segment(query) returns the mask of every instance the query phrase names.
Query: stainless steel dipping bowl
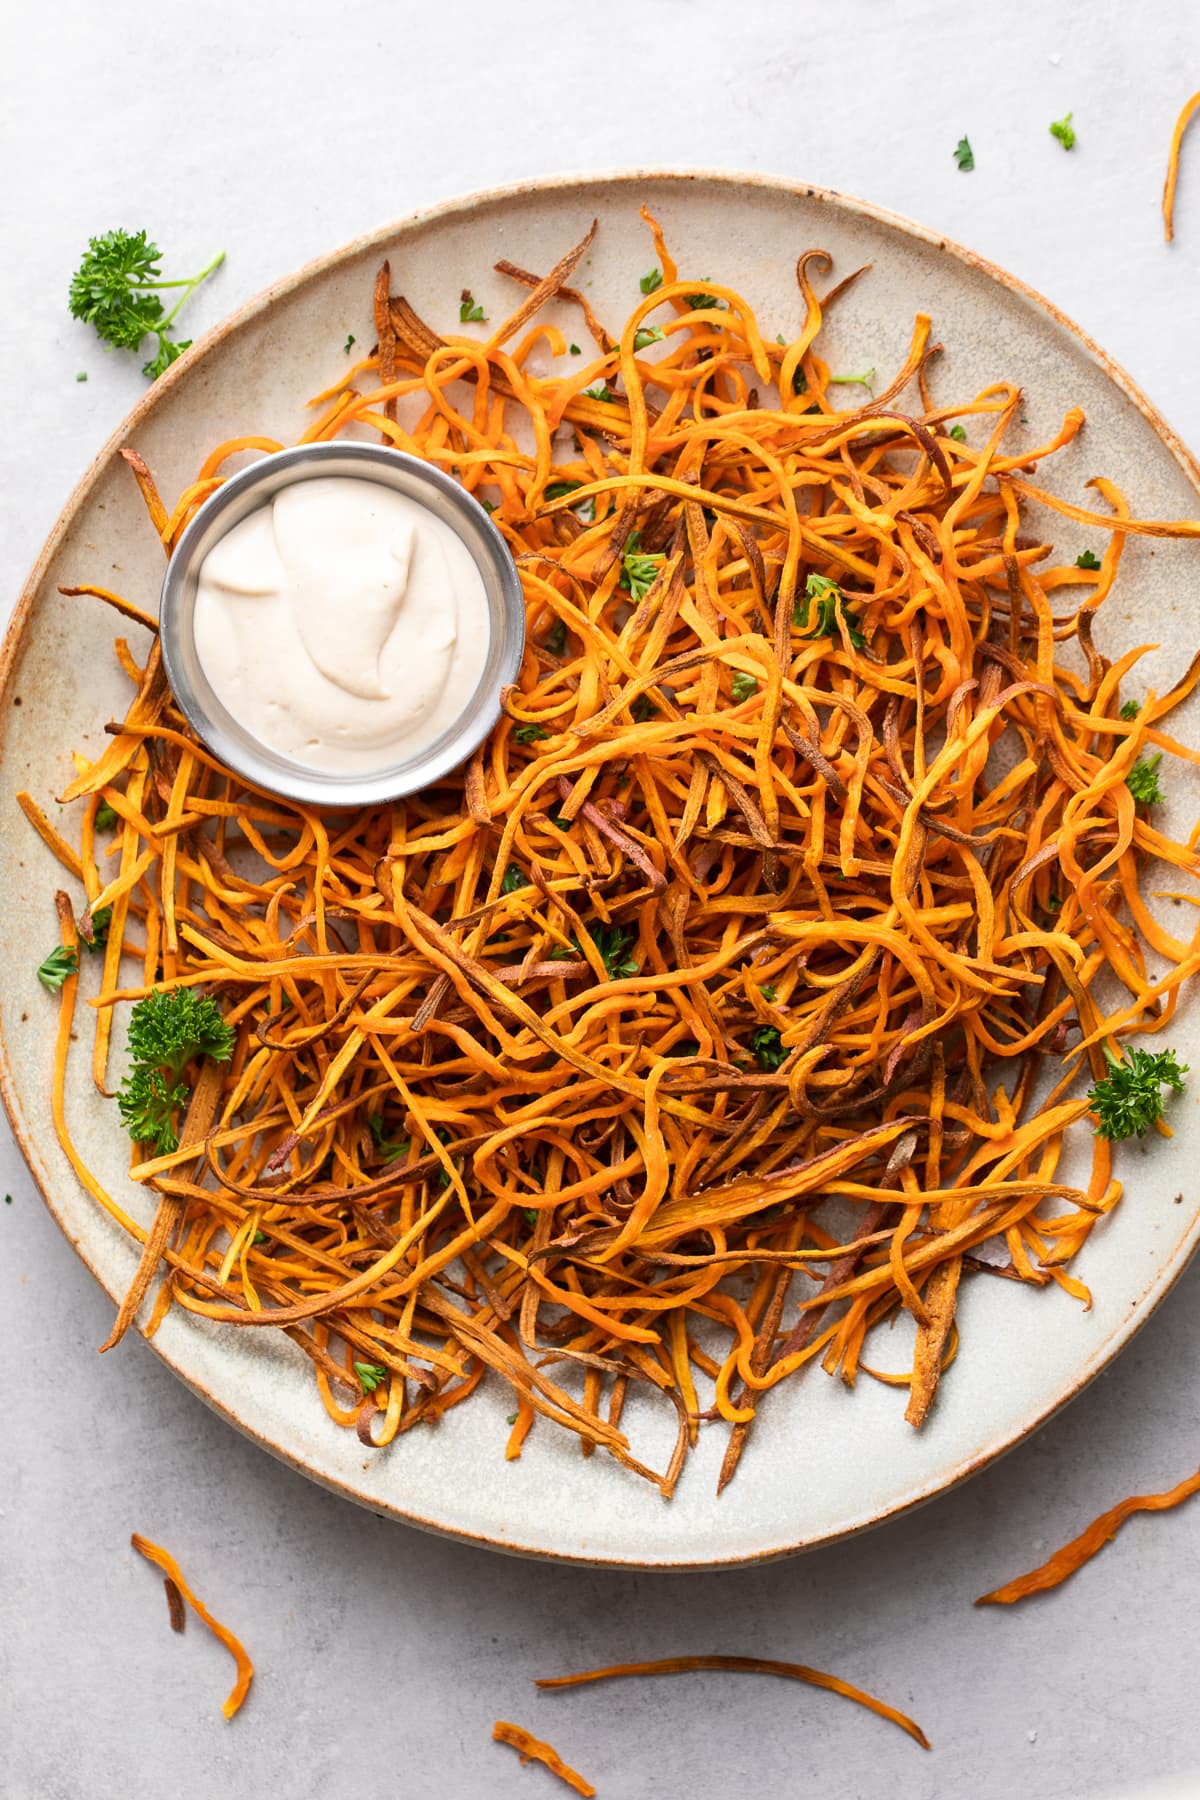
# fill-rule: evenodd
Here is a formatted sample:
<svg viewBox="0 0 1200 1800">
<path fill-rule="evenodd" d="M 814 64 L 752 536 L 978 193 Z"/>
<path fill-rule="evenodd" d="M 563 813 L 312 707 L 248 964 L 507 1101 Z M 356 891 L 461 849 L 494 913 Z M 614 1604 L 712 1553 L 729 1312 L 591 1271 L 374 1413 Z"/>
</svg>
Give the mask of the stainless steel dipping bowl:
<svg viewBox="0 0 1200 1800">
<path fill-rule="evenodd" d="M 519 577 L 511 552 L 484 508 L 445 472 L 410 455 L 386 446 L 346 441 L 302 445 L 266 456 L 232 476 L 205 502 L 185 530 L 168 564 L 161 595 L 160 630 L 164 668 L 177 702 L 197 735 L 226 765 L 256 785 L 293 800 L 330 808 L 362 807 L 400 797 L 432 784 L 462 764 L 484 739 L 500 717 L 502 690 L 516 679 L 524 650 L 525 610 Z M 336 476 L 367 478 L 400 491 L 449 526 L 466 546 L 484 579 L 491 633 L 486 665 L 475 690 L 456 722 L 417 755 L 366 774 L 323 771 L 297 762 L 266 745 L 230 714 L 207 680 L 196 649 L 193 622 L 200 568 L 207 554 L 226 533 L 288 484 Z"/>
</svg>

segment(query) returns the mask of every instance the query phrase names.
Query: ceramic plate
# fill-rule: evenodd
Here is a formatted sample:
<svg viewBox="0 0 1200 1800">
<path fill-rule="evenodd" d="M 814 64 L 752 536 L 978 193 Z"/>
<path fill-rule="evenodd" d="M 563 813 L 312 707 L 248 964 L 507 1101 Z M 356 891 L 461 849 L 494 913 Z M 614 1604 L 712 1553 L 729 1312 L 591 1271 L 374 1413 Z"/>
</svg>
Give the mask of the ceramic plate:
<svg viewBox="0 0 1200 1800">
<path fill-rule="evenodd" d="M 318 262 L 267 292 L 202 342 L 153 387 L 74 493 L 38 564 L 7 639 L 0 725 L 0 882 L 11 954 L 0 960 L 0 1081 L 12 1123 L 51 1211 L 95 1276 L 115 1298 L 132 1277 L 135 1250 L 79 1188 L 49 1129 L 48 1085 L 57 1008 L 32 978 L 39 951 L 56 940 L 52 895 L 60 876 L 12 798 L 21 786 L 48 803 L 68 782 L 70 748 L 98 755 L 107 717 L 123 710 L 127 688 L 110 655 L 114 621 L 105 608 L 58 596 L 57 583 L 95 579 L 152 608 L 161 577 L 161 554 L 117 445 L 134 443 L 171 499 L 214 443 L 241 432 L 294 440 L 307 424 L 304 399 L 339 376 L 347 332 L 369 344 L 371 277 L 386 254 L 397 286 L 434 324 L 455 321 L 460 290 L 468 285 L 493 317 L 512 304 L 513 289 L 491 266 L 501 256 L 543 271 L 599 217 L 599 234 L 578 278 L 603 319 L 620 321 L 638 297 L 637 278 L 656 258 L 637 209 L 645 201 L 661 219 L 682 272 L 725 278 L 751 297 L 765 331 L 795 333 L 801 314 L 793 270 L 797 253 L 817 244 L 833 255 L 836 275 L 874 264 L 831 313 L 832 363 L 890 371 L 901 362 L 916 310 L 929 311 L 946 353 L 933 367 L 934 394 L 958 399 L 1001 377 L 1023 384 L 1027 442 L 1041 441 L 1073 402 L 1085 407 L 1088 427 L 1053 466 L 1057 489 L 1081 502 L 1093 474 L 1114 477 L 1142 517 L 1196 516 L 1200 470 L 1126 377 L 1043 300 L 974 256 L 900 219 L 817 189 L 750 176 L 632 173 L 609 178 L 561 179 L 484 194 L 423 213 Z M 381 1513 L 511 1551 L 593 1562 L 681 1568 L 768 1558 L 854 1532 L 935 1495 L 1013 1445 L 1073 1395 L 1118 1351 L 1183 1269 L 1199 1235 L 1194 1169 L 1200 1157 L 1200 1079 L 1171 1112 L 1177 1135 L 1122 1152 L 1126 1196 L 1075 1266 L 1096 1296 L 1090 1312 L 1062 1293 L 980 1278 L 967 1285 L 960 1309 L 964 1347 L 919 1435 L 903 1423 L 901 1395 L 865 1378 L 852 1393 L 817 1371 L 769 1396 L 736 1480 L 718 1502 L 713 1495 L 726 1432 L 704 1432 L 672 1503 L 601 1455 L 584 1462 L 573 1437 L 537 1429 L 518 1462 L 504 1463 L 506 1393 L 496 1388 L 373 1456 L 325 1417 L 305 1361 L 287 1340 L 205 1326 L 176 1308 L 153 1343 L 178 1376 L 234 1424 L 309 1476 Z M 1109 656 L 1136 642 L 1163 642 L 1145 677 L 1162 690 L 1196 645 L 1185 596 L 1196 580 L 1197 547 L 1132 540 L 1099 636 Z M 148 1219 L 147 1196 L 126 1180 L 127 1141 L 79 1057 L 68 1099 L 72 1127 L 88 1161 L 132 1214 Z M 675 1428 L 662 1411 L 646 1418 L 625 1412 L 638 1455 L 661 1465 Z M 1175 767 L 1166 824 L 1183 837 L 1197 815 L 1197 782 Z M 1170 1041 L 1200 1069 L 1200 1018 L 1185 1006 Z M 903 1368 L 907 1349 L 900 1326 L 879 1353 Z M 1200 708 L 1176 731 L 1200 742 Z"/>
</svg>

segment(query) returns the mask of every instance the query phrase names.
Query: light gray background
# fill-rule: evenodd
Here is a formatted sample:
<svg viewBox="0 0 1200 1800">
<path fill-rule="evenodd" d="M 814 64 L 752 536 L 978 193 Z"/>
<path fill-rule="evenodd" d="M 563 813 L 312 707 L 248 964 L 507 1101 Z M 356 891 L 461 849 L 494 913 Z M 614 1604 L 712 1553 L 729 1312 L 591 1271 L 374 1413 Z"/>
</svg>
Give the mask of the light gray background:
<svg viewBox="0 0 1200 1800">
<path fill-rule="evenodd" d="M 0 1286 L 0 1795 L 6 1800 L 269 1798 L 298 1786 L 329 1799 L 548 1797 L 565 1790 L 488 1740 L 494 1718 L 514 1718 L 553 1740 L 608 1800 L 702 1800 L 739 1793 L 916 1799 L 1136 1795 L 1200 1768 L 1200 1503 L 1162 1520 L 1139 1520 L 1066 1590 L 1011 1612 L 971 1610 L 973 1597 L 1018 1572 L 1123 1493 L 1170 1486 L 1199 1459 L 1200 1277 L 1193 1269 L 1110 1372 L 1035 1440 L 950 1497 L 854 1543 L 760 1570 L 688 1577 L 577 1571 L 505 1559 L 406 1530 L 325 1495 L 244 1441 L 175 1382 L 139 1340 L 98 1361 L 112 1310 L 48 1218 L 5 1131 L 0 1156 Z M 1200 127 L 1181 186 L 1176 246 L 1163 247 L 1157 205 L 1171 121 L 1200 78 L 1200 16 L 1193 0 L 990 0 L 610 0 L 601 5 L 267 1 L 3 4 L 5 53 L 0 68 L 3 462 L 0 472 L 0 605 L 6 612 L 72 484 L 144 386 L 134 358 L 108 354 L 66 314 L 66 284 L 89 233 L 144 223 L 181 273 L 225 247 L 228 264 L 188 311 L 197 332 L 280 274 L 362 231 L 458 191 L 544 172 L 635 164 L 745 167 L 802 177 L 881 202 L 971 245 L 1047 294 L 1121 361 L 1191 444 L 1200 446 Z M 710 1649 L 803 1660 L 838 1672 L 917 1715 L 935 1744 L 931 1755 L 845 1702 L 788 1684 L 711 1676 L 538 1695 L 532 1677 L 597 1663 Z M 172 1637 L 156 1575 L 127 1548 L 131 1528 L 171 1547 L 217 1614 L 241 1632 L 259 1667 L 251 1701 L 231 1728 L 219 1715 L 232 1665 L 200 1627 Z M 1080 142 L 1066 156 L 1046 127 L 1072 107 Z M 950 153 L 966 130 L 977 170 L 960 175 Z M 5 943 L 32 972 L 35 946 Z"/>
</svg>

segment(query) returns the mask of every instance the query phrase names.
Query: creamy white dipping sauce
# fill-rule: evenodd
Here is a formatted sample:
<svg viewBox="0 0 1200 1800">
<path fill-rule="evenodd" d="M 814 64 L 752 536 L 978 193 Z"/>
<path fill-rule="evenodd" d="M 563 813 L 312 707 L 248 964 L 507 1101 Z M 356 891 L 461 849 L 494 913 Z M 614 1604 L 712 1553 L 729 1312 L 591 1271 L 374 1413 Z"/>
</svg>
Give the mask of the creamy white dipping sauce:
<svg viewBox="0 0 1200 1800">
<path fill-rule="evenodd" d="M 401 762 L 423 751 L 463 714 L 484 670 L 490 638 L 489 605 L 482 575 L 467 547 L 449 525 L 407 496 L 368 478 L 335 476 L 292 483 L 232 528 L 207 554 L 199 571 L 193 630 L 200 665 L 216 696 L 239 723 L 267 745 L 300 764 L 327 771 L 363 773 Z"/>
</svg>

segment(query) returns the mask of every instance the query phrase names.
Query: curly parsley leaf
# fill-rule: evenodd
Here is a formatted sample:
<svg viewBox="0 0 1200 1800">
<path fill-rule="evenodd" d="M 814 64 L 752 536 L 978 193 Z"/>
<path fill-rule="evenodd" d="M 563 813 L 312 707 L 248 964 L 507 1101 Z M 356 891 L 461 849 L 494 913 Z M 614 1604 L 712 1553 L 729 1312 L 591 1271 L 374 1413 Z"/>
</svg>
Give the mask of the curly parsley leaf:
<svg viewBox="0 0 1200 1800">
<path fill-rule="evenodd" d="M 1124 1059 L 1116 1058 L 1106 1046 L 1104 1054 L 1109 1073 L 1089 1090 L 1087 1098 L 1096 1116 L 1096 1135 L 1116 1141 L 1135 1135 L 1142 1138 L 1162 1115 L 1164 1110 L 1163 1087 L 1178 1093 L 1183 1090 L 1188 1067 L 1179 1063 L 1173 1050 L 1150 1052 L 1136 1048 L 1129 1051 Z"/>
<path fill-rule="evenodd" d="M 383 1162 L 389 1164 L 407 1153 L 410 1147 L 410 1141 L 408 1137 L 392 1140 L 385 1135 L 385 1127 L 382 1113 L 368 1114 L 367 1122 L 372 1138 Z"/>
<path fill-rule="evenodd" d="M 39 966 L 36 972 L 38 980 L 51 992 L 59 992 L 67 978 L 78 973 L 78 955 L 75 950 L 59 945 L 52 950 Z"/>
<path fill-rule="evenodd" d="M 779 1029 L 773 1026 L 760 1026 L 752 1033 L 751 1046 L 755 1057 L 760 1067 L 766 1072 L 775 1072 L 787 1059 L 789 1053 L 783 1046 Z"/>
<path fill-rule="evenodd" d="M 119 228 L 89 239 L 88 248 L 71 280 L 67 303 L 72 316 L 93 326 L 101 340 L 117 348 L 136 350 L 147 336 L 157 337 L 157 353 L 143 365 L 143 373 L 154 380 L 190 345 L 191 340 L 174 341 L 169 334 L 173 321 L 192 293 L 225 259 L 222 251 L 196 276 L 183 280 L 164 281 L 160 278 L 161 252 L 143 230 L 134 234 Z M 169 312 L 165 311 L 159 292 L 178 289 L 182 291 Z"/>
<path fill-rule="evenodd" d="M 356 1361 L 353 1364 L 353 1369 L 365 1394 L 371 1394 L 387 1379 L 388 1371 L 386 1366 L 371 1362 Z"/>
<path fill-rule="evenodd" d="M 632 977 L 638 973 L 640 965 L 629 953 L 636 939 L 636 929 L 612 923 L 597 922 L 586 927 L 610 978 L 616 980 Z"/>
<path fill-rule="evenodd" d="M 686 305 L 693 310 L 726 310 L 726 303 L 713 295 L 698 293 L 683 295 Z M 708 275 L 703 275 L 700 280 L 707 282 L 712 278 Z"/>
<path fill-rule="evenodd" d="M 807 638 L 838 637 L 837 623 L 839 618 L 846 626 L 849 639 L 854 648 L 862 650 L 866 647 L 866 638 L 847 610 L 847 602 L 839 586 L 828 578 L 812 571 L 807 578 L 805 592 L 797 601 L 793 613 L 793 625 Z M 811 630 L 807 630 L 810 606 L 814 601 L 816 605 L 815 622 Z"/>
<path fill-rule="evenodd" d="M 1081 570 L 1098 571 L 1101 567 L 1101 562 L 1090 549 L 1086 549 L 1078 555 L 1075 561 L 1075 566 Z"/>
<path fill-rule="evenodd" d="M 625 540 L 620 581 L 620 588 L 630 593 L 632 599 L 636 601 L 643 599 L 650 589 L 664 560 L 662 553 L 645 553 L 641 551 L 641 531 L 634 529 Z"/>
<path fill-rule="evenodd" d="M 547 739 L 550 734 L 541 726 L 535 723 L 527 723 L 517 727 L 513 734 L 516 742 L 523 745 L 527 745 Z"/>
<path fill-rule="evenodd" d="M 1150 758 L 1139 758 L 1126 775 L 1126 784 L 1136 801 L 1147 806 L 1162 804 L 1167 799 L 1158 777 L 1158 768 L 1162 761 L 1162 752 Z"/>
</svg>

